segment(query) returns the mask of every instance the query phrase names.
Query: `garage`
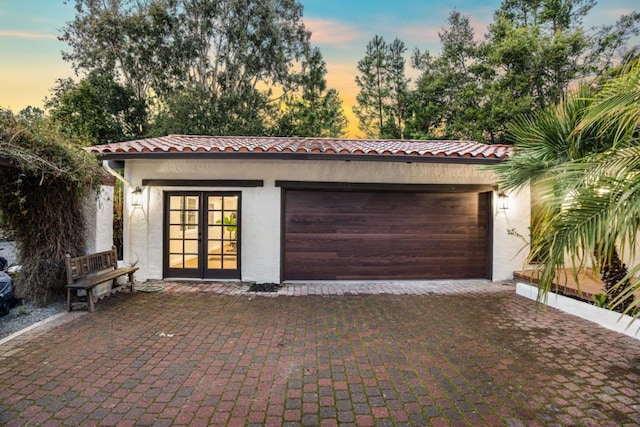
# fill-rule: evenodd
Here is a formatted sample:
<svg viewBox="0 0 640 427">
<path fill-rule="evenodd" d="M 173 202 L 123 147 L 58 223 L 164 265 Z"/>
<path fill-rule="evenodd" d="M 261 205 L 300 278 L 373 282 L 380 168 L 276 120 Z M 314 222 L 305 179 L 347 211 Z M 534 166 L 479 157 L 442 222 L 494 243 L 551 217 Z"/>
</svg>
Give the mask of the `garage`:
<svg viewBox="0 0 640 427">
<path fill-rule="evenodd" d="M 359 189 L 353 186 L 337 189 L 309 189 L 283 188 L 283 241 L 282 272 L 284 280 L 422 280 L 491 278 L 491 193 L 487 191 L 470 190 L 468 186 L 439 188 L 434 186 L 417 191 L 413 188 Z"/>
</svg>

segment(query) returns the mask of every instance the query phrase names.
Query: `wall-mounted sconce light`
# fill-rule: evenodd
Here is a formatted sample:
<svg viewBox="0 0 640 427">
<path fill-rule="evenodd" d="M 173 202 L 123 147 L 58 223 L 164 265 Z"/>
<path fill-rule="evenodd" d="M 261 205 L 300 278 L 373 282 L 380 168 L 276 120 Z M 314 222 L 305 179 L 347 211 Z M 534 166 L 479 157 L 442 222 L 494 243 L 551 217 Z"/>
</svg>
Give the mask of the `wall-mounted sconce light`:
<svg viewBox="0 0 640 427">
<path fill-rule="evenodd" d="M 508 195 L 504 192 L 502 192 L 502 191 L 498 193 L 498 205 L 499 209 L 504 210 L 508 210 L 509 208 L 509 199 Z"/>
<path fill-rule="evenodd" d="M 132 198 L 131 205 L 134 207 L 140 207 L 142 204 L 142 190 L 140 187 L 136 187 L 132 192 Z"/>
</svg>

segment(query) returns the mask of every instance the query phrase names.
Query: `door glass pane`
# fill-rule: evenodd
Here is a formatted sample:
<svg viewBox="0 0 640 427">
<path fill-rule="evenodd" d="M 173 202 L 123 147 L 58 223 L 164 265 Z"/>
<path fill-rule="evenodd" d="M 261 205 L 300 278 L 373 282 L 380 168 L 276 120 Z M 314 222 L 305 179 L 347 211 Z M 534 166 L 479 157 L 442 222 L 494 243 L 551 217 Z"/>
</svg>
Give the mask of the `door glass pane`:
<svg viewBox="0 0 640 427">
<path fill-rule="evenodd" d="M 226 241 L 225 239 L 223 249 L 223 254 L 235 254 L 236 252 L 236 246 L 235 242 L 231 241 Z"/>
<path fill-rule="evenodd" d="M 183 244 L 182 240 L 170 240 L 169 243 L 169 249 L 170 253 L 182 253 L 183 245 Z"/>
<path fill-rule="evenodd" d="M 209 240 L 208 243 L 208 254 L 221 254 L 222 248 L 222 246 L 221 241 Z"/>
<path fill-rule="evenodd" d="M 185 259 L 184 264 L 184 268 L 187 269 L 197 269 L 198 267 L 198 254 L 185 254 L 184 259 Z"/>
<path fill-rule="evenodd" d="M 222 226 L 209 226 L 208 229 L 208 238 L 212 240 L 218 240 L 222 239 L 222 230 L 223 230 Z"/>
<path fill-rule="evenodd" d="M 237 210 L 238 202 L 238 197 L 236 196 L 227 196 L 225 197 L 224 198 L 224 210 Z"/>
<path fill-rule="evenodd" d="M 211 254 L 208 258 L 207 268 L 210 269 L 222 269 L 222 257 L 218 255 L 211 256 Z"/>
<path fill-rule="evenodd" d="M 222 225 L 223 221 L 223 216 L 222 211 L 210 211 L 208 214 L 208 221 L 210 225 L 217 224 L 218 224 Z"/>
<path fill-rule="evenodd" d="M 199 196 L 185 196 L 185 201 L 186 209 L 191 210 L 198 210 L 199 202 Z"/>
<path fill-rule="evenodd" d="M 171 210 L 169 214 L 169 218 L 170 224 L 182 224 L 183 212 L 179 211 L 175 211 Z"/>
<path fill-rule="evenodd" d="M 170 199 L 170 209 L 173 210 L 179 210 L 183 209 L 184 203 L 184 196 L 171 196 Z"/>
<path fill-rule="evenodd" d="M 227 226 L 226 228 L 225 226 L 223 238 L 228 241 L 235 241 L 235 231 L 236 227 L 234 226 Z"/>
<path fill-rule="evenodd" d="M 172 239 L 182 239 L 184 236 L 184 231 L 183 226 L 170 226 L 169 231 L 169 238 Z"/>
<path fill-rule="evenodd" d="M 237 255 L 238 223 L 238 203 L 239 197 L 236 195 L 210 195 L 207 201 L 207 218 L 208 222 L 207 235 L 208 258 L 207 269 L 225 269 L 234 270 L 238 269 Z"/>
<path fill-rule="evenodd" d="M 169 230 L 168 251 L 169 249 L 169 268 L 178 269 L 195 269 L 199 268 L 199 202 L 199 196 L 195 195 L 171 195 L 169 198 L 169 208 L 168 212 Z"/>
<path fill-rule="evenodd" d="M 171 254 L 169 258 L 169 264 L 170 268 L 184 268 L 183 259 L 183 255 L 181 254 Z"/>
<path fill-rule="evenodd" d="M 196 240 L 185 240 L 184 245 L 184 251 L 185 253 L 196 254 L 198 253 L 198 241 Z"/>
<path fill-rule="evenodd" d="M 235 256 L 224 256 L 223 263 L 223 268 L 228 269 L 237 269 L 237 257 Z"/>
<path fill-rule="evenodd" d="M 184 217 L 184 224 L 185 224 L 192 227 L 197 225 L 198 223 L 198 212 L 196 211 L 186 211 Z"/>
<path fill-rule="evenodd" d="M 221 196 L 209 196 L 208 199 L 208 209 L 211 210 L 222 210 L 223 203 L 222 202 L 223 197 Z"/>
</svg>

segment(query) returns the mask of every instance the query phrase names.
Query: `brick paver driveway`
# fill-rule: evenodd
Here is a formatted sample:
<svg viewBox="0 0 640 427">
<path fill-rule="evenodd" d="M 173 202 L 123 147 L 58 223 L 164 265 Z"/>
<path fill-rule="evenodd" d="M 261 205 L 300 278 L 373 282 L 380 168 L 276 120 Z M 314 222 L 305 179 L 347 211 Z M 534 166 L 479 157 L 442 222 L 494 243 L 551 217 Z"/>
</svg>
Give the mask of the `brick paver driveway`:
<svg viewBox="0 0 640 427">
<path fill-rule="evenodd" d="M 326 285 L 289 287 L 276 297 L 264 297 L 238 290 L 235 285 L 168 285 L 164 292 L 114 296 L 99 303 L 95 314 L 82 316 L 25 340 L 0 344 L 0 424 L 13 425 L 371 425 L 640 425 L 640 342 L 552 309 L 536 312 L 533 302 L 515 295 L 513 286 L 476 282 L 423 285 L 374 285 L 363 288 L 332 288 Z M 284 293 L 321 295 L 289 296 Z"/>
</svg>

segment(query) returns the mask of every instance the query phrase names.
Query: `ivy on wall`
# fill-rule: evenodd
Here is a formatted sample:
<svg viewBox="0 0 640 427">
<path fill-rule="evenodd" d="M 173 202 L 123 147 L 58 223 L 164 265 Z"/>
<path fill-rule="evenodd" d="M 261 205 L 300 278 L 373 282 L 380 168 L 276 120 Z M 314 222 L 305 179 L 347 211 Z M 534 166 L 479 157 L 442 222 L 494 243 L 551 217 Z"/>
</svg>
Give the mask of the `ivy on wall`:
<svg viewBox="0 0 640 427">
<path fill-rule="evenodd" d="M 55 293 L 62 292 L 65 284 L 64 257 L 66 253 L 76 256 L 84 253 L 84 242 L 85 220 L 83 208 L 83 199 L 97 189 L 103 173 L 95 158 L 82 150 L 83 142 L 62 133 L 46 119 L 30 120 L 14 116 L 10 111 L 0 109 L 0 208 L 5 224 L 13 230 L 23 268 L 15 283 L 16 295 L 43 305 L 47 304 Z"/>
</svg>

